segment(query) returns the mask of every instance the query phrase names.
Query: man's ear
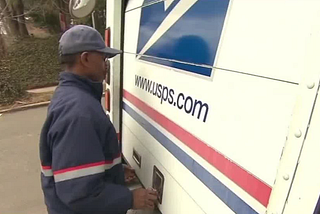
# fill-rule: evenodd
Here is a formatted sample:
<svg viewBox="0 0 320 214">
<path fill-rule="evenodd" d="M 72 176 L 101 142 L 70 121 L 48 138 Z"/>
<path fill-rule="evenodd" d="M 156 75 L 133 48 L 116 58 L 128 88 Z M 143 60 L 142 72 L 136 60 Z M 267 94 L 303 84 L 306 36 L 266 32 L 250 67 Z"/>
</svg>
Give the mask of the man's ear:
<svg viewBox="0 0 320 214">
<path fill-rule="evenodd" d="M 89 53 L 87 52 L 83 52 L 82 54 L 81 52 L 80 58 L 80 62 L 83 66 L 88 67 L 89 65 Z"/>
</svg>

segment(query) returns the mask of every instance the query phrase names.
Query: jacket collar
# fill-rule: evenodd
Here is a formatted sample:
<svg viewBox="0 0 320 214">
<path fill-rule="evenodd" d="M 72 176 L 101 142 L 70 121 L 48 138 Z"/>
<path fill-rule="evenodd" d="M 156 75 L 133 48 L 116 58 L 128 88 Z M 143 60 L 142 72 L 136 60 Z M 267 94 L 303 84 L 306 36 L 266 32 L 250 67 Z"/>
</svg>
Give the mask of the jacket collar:
<svg viewBox="0 0 320 214">
<path fill-rule="evenodd" d="M 62 72 L 60 75 L 60 81 L 59 85 L 62 86 L 74 86 L 81 89 L 86 91 L 94 97 L 100 101 L 102 96 L 103 88 L 103 86 L 101 82 L 95 82 L 87 78 L 74 74 L 70 72 Z"/>
</svg>

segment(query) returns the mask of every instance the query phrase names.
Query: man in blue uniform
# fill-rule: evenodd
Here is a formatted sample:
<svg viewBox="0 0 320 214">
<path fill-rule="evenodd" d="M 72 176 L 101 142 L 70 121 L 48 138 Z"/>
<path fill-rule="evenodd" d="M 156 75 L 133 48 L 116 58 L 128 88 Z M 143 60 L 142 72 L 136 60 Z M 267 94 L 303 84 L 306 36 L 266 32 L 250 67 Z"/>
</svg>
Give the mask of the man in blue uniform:
<svg viewBox="0 0 320 214">
<path fill-rule="evenodd" d="M 102 83 L 109 68 L 108 59 L 120 53 L 120 51 L 106 47 L 102 37 L 96 30 L 88 26 L 78 25 L 65 32 L 60 39 L 59 47 L 61 63 L 65 65 L 65 72 L 61 73 L 59 86 L 56 90 L 49 107 L 47 117 L 40 136 L 41 181 L 47 207 L 49 214 L 125 214 L 128 209 L 153 209 L 158 194 L 154 191 L 141 188 L 133 191 L 124 186 L 126 180 L 133 176 L 133 171 L 121 164 L 121 155 L 115 130 L 112 124 L 106 115 L 100 103 L 103 89 Z"/>
</svg>

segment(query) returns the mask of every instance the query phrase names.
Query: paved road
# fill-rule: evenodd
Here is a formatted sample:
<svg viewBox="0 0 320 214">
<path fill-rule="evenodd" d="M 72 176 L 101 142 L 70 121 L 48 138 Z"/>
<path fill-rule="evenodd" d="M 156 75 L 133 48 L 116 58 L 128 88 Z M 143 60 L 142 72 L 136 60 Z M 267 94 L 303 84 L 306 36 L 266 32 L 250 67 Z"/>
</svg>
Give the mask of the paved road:
<svg viewBox="0 0 320 214">
<path fill-rule="evenodd" d="M 40 168 L 38 150 L 38 142 L 40 130 L 46 114 L 46 108 L 38 108 L 36 109 L 28 110 L 0 116 L 0 214 L 43 214 L 47 212 L 43 202 L 43 198 L 40 185 Z"/>
<path fill-rule="evenodd" d="M 3 114 L 0 118 L 0 214 L 47 214 L 45 204 L 44 206 L 42 191 L 40 185 L 40 169 L 38 145 L 40 131 L 46 116 L 47 107 L 43 107 L 39 108 L 33 109 L 7 114 Z M 131 211 L 127 214 L 155 214 L 159 212 L 151 212 Z"/>
</svg>

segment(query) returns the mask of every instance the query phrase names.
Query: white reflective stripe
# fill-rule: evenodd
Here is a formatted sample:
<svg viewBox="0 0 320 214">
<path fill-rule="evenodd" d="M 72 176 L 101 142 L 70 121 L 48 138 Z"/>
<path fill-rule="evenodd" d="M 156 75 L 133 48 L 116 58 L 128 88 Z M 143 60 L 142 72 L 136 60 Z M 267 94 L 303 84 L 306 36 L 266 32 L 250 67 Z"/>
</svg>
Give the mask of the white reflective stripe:
<svg viewBox="0 0 320 214">
<path fill-rule="evenodd" d="M 109 163 L 105 164 L 105 170 L 111 169 L 113 166 L 120 164 L 122 159 L 121 160 L 121 156 L 119 157 L 114 159 L 112 163 Z"/>
<path fill-rule="evenodd" d="M 95 166 L 82 169 L 75 170 L 66 172 L 59 174 L 55 174 L 54 176 L 55 182 L 59 182 L 72 179 L 78 178 L 90 175 L 101 173 L 105 171 L 104 165 L 99 165 L 101 166 Z"/>
<path fill-rule="evenodd" d="M 49 177 L 53 176 L 53 171 L 50 169 L 43 169 L 41 166 L 41 172 L 42 172 L 44 176 Z"/>
<path fill-rule="evenodd" d="M 121 156 L 115 159 L 114 159 L 112 163 L 107 163 L 96 166 L 92 166 L 84 168 L 73 170 L 68 171 L 60 173 L 54 174 L 54 178 L 56 183 L 72 179 L 74 179 L 91 175 L 102 173 L 106 170 L 111 169 L 112 167 L 121 163 Z"/>
</svg>

